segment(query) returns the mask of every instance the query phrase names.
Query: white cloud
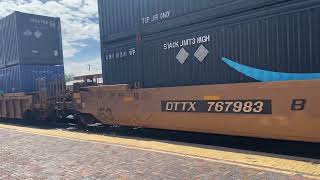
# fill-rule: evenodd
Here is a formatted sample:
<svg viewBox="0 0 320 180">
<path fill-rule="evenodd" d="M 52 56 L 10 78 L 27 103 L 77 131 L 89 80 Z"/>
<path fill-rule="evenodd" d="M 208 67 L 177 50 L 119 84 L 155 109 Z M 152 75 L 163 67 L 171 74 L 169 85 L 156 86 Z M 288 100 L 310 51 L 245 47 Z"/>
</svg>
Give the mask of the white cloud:
<svg viewBox="0 0 320 180">
<path fill-rule="evenodd" d="M 60 3 L 69 7 L 75 8 L 80 6 L 84 3 L 83 2 L 82 0 L 61 0 Z"/>
<path fill-rule="evenodd" d="M 97 0 L 55 0 L 57 1 L 50 0 L 46 1 L 34 0 L 0 0 L 0 17 L 3 17 L 15 11 L 19 11 L 49 16 L 57 17 L 61 18 L 63 41 L 64 53 L 65 58 L 70 58 L 80 51 L 81 47 L 85 47 L 87 45 L 80 41 L 91 39 L 92 40 L 99 41 L 99 28 L 97 20 L 98 14 Z"/>
</svg>

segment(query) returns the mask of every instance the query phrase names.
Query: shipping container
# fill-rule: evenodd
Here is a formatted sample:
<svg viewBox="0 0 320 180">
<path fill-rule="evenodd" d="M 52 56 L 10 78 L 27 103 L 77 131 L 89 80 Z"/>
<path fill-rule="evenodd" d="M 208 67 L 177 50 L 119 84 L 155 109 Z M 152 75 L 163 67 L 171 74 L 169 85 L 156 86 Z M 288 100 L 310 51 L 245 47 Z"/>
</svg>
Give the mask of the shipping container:
<svg viewBox="0 0 320 180">
<path fill-rule="evenodd" d="M 10 15 L 0 20 L 0 67 L 7 67 L 17 65 L 59 65 L 63 64 L 63 60 L 62 43 L 61 35 L 60 18 L 55 18 L 23 13 L 19 12 L 15 12 Z"/>
<path fill-rule="evenodd" d="M 147 36 L 143 36 L 141 41 L 134 43 L 119 42 L 118 45 L 108 44 L 103 49 L 103 58 L 105 82 L 109 84 L 129 83 L 134 85 L 138 80 L 143 87 L 159 87 L 180 86 L 235 83 L 280 81 L 314 79 L 320 79 L 320 54 L 319 50 L 320 44 L 320 25 L 318 21 L 320 17 L 320 2 L 316 0 L 306 0 L 304 1 L 289 1 L 285 3 L 244 12 L 235 15 L 209 21 Z M 134 57 L 123 56 L 122 48 L 127 49 L 128 45 L 136 50 Z M 116 46 L 121 48 L 112 48 Z"/>
<path fill-rule="evenodd" d="M 99 8 L 99 13 L 101 40 L 103 42 L 108 42 L 121 39 L 122 38 L 131 38 L 139 34 L 150 34 L 164 30 L 171 29 L 198 22 L 230 15 L 244 11 L 250 10 L 288 1 L 291 0 L 254 0 L 256 1 L 245 0 L 170 0 L 98 0 Z"/>
<path fill-rule="evenodd" d="M 12 14 L 0 20 L 0 68 L 6 67 L 6 61 L 11 62 L 15 61 L 19 59 L 19 55 L 17 31 L 17 25 L 15 15 L 16 14 Z"/>
<path fill-rule="evenodd" d="M 64 74 L 64 67 L 61 65 L 54 66 L 50 65 L 18 65 L 16 66 L 9 67 L 1 69 L 0 70 L 0 91 L 6 93 L 30 92 L 36 91 L 37 89 L 37 79 L 43 78 L 49 81 L 52 80 L 59 78 L 59 76 L 63 76 Z"/>
<path fill-rule="evenodd" d="M 106 45 L 108 46 L 103 47 L 104 57 L 102 65 L 103 70 L 104 81 L 106 81 L 110 84 L 134 84 L 134 82 L 141 82 L 143 69 L 141 58 L 137 58 L 142 55 L 137 52 L 141 52 L 136 43 L 135 39 L 131 39 L 133 40 L 128 40 L 123 42 L 119 42 L 112 44 Z"/>
</svg>

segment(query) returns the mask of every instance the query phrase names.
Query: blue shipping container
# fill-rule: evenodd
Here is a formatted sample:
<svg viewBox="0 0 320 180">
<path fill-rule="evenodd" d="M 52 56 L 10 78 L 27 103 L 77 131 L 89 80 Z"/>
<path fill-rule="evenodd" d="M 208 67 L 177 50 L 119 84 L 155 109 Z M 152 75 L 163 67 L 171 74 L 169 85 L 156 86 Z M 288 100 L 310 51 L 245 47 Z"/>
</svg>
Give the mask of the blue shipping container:
<svg viewBox="0 0 320 180">
<path fill-rule="evenodd" d="M 0 69 L 0 92 L 9 93 L 27 92 L 31 92 L 36 91 L 37 87 L 36 86 L 36 80 L 40 78 L 44 78 L 50 80 L 52 80 L 60 76 L 64 76 L 64 67 L 62 66 L 58 66 L 38 65 L 16 65 L 18 66 L 7 67 L 9 68 Z"/>
</svg>

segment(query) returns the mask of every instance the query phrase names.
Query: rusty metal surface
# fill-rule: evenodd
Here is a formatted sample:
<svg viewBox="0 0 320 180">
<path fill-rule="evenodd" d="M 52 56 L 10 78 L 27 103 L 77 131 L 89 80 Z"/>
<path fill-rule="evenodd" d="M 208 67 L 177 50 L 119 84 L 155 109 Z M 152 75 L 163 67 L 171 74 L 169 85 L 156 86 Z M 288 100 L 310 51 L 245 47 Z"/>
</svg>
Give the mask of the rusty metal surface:
<svg viewBox="0 0 320 180">
<path fill-rule="evenodd" d="M 59 76 L 53 79 L 49 80 L 44 78 L 36 79 L 34 80 L 36 84 L 36 93 L 5 93 L 0 96 L 0 118 L 21 119 L 25 118 L 24 116 L 27 111 L 31 111 L 36 112 L 41 114 L 39 118 L 45 120 L 48 118 L 53 106 L 61 102 L 62 102 L 65 91 L 65 85 L 64 76 Z M 33 119 L 27 119 L 30 120 L 35 120 Z"/>
<path fill-rule="evenodd" d="M 23 118 L 23 115 L 26 110 L 31 109 L 31 108 L 33 104 L 33 99 L 32 95 L 26 95 L 22 93 L 20 94 L 6 94 L 3 96 L 1 97 L 0 95 L 0 118 L 12 118 L 19 119 Z"/>
<path fill-rule="evenodd" d="M 320 85 L 320 81 L 316 80 L 312 81 L 294 81 L 271 83 L 258 83 L 242 84 L 220 85 L 196 86 L 185 87 L 124 90 L 108 90 L 108 86 L 90 88 L 86 91 L 81 92 L 82 106 L 81 112 L 93 114 L 100 121 L 106 124 L 112 124 L 153 128 L 176 130 L 221 134 L 245 136 L 303 141 L 320 142 L 320 112 L 318 108 L 320 97 L 319 93 Z M 243 101 L 264 100 L 269 101 L 269 110 L 261 114 L 251 112 L 247 113 L 213 112 L 183 112 L 163 111 L 162 102 L 172 101 L 173 102 L 190 102 L 208 99 L 208 97 L 214 97 L 222 101 Z M 299 105 L 301 102 L 303 106 Z"/>
</svg>

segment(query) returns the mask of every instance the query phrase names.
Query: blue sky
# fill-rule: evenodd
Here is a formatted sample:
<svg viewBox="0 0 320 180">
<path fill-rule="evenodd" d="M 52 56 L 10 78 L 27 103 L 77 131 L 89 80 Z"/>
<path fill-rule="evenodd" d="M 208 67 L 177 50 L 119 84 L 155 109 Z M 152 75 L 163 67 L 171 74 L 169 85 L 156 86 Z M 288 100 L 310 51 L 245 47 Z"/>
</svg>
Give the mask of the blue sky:
<svg viewBox="0 0 320 180">
<path fill-rule="evenodd" d="M 81 75 L 95 73 L 101 73 L 100 50 L 99 36 L 98 13 L 97 0 L 0 0 L 0 18 L 6 16 L 14 11 L 18 11 L 61 18 L 63 42 L 65 68 L 67 74 Z M 88 64 L 92 67 L 90 73 L 88 70 Z"/>
</svg>

